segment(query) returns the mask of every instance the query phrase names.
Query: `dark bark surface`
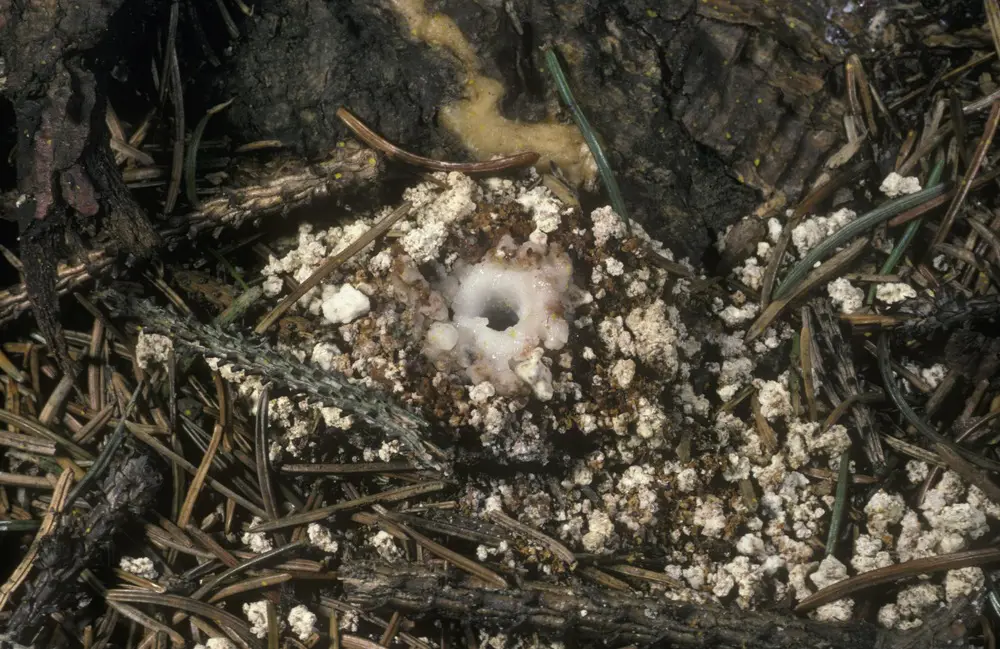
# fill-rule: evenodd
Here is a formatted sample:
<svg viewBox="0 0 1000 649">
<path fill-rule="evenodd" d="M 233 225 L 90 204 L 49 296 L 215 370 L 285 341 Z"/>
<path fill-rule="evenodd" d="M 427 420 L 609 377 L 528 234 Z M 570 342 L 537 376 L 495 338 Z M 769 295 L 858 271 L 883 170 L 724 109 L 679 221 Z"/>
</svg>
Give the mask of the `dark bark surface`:
<svg viewBox="0 0 1000 649">
<path fill-rule="evenodd" d="M 161 481 L 161 476 L 148 455 L 125 450 L 113 463 L 96 496 L 92 498 L 93 505 L 84 515 L 69 511 L 61 515 L 52 534 L 41 541 L 32 579 L 6 625 L 6 632 L 13 641 L 29 644 L 34 642 L 33 635 L 45 624 L 52 613 L 79 608 L 79 597 L 82 585 L 77 583 L 82 571 L 96 563 L 115 537 L 128 522 L 143 514 L 152 502 Z"/>
<path fill-rule="evenodd" d="M 4 56 L 8 75 L 0 89 L 12 104 L 17 132 L 16 163 L 19 206 L 16 216 L 20 232 L 20 252 L 27 290 L 41 331 L 54 347 L 64 371 L 73 371 L 61 333 L 55 271 L 68 233 L 103 231 L 134 254 L 149 255 L 158 243 L 152 224 L 127 192 L 119 174 L 112 171 L 104 123 L 106 104 L 100 77 L 108 73 L 98 55 L 114 25 L 123 26 L 119 21 L 138 18 L 146 6 L 135 1 L 123 12 L 124 0 L 107 0 L 102 2 L 0 3 L 0 52 Z"/>
<path fill-rule="evenodd" d="M 237 46 L 230 64 L 232 74 L 218 77 L 224 95 L 238 97 L 226 115 L 235 130 L 246 141 L 259 137 L 279 138 L 311 156 L 326 153 L 349 134 L 334 114 L 339 106 L 348 106 L 388 139 L 416 148 L 439 147 L 441 138 L 432 131 L 437 107 L 449 98 L 461 95 L 455 84 L 457 66 L 420 45 L 401 38 L 394 13 L 371 2 L 307 0 L 292 2 L 268 0 L 259 4 L 259 18 L 248 23 L 245 39 Z"/>
<path fill-rule="evenodd" d="M 760 193 L 783 192 L 794 201 L 835 145 L 844 107 L 832 98 L 826 80 L 844 58 L 847 45 L 864 45 L 861 26 L 875 3 L 845 15 L 832 3 L 818 1 L 789 3 L 729 2 L 673 2 L 655 6 L 630 0 L 561 2 L 517 0 L 509 3 L 438 0 L 426 6 L 453 19 L 475 47 L 487 76 L 503 81 L 507 91 L 501 106 L 507 117 L 530 121 L 541 120 L 557 101 L 542 59 L 541 46 L 554 45 L 568 57 L 570 81 L 582 106 L 608 147 L 627 201 L 636 218 L 678 251 L 700 257 L 716 233 L 749 211 Z M 426 154 L 458 158 L 468 155 L 435 121 L 437 107 L 460 94 L 453 60 L 431 47 L 407 40 L 388 2 L 264 2 L 245 42 L 235 50 L 231 76 L 224 81 L 225 94 L 239 97 L 229 114 L 234 127 L 244 133 L 290 135 L 306 151 L 327 150 L 347 133 L 332 112 L 345 104 L 389 139 Z"/>
</svg>

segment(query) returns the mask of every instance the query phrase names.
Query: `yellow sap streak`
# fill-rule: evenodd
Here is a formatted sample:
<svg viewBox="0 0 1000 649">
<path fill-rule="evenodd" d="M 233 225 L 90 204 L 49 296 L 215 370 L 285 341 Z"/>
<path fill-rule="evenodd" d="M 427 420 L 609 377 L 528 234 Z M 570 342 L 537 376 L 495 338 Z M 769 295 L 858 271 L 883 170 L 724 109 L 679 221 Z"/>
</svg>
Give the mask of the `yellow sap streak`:
<svg viewBox="0 0 1000 649">
<path fill-rule="evenodd" d="M 575 125 L 550 122 L 528 124 L 507 119 L 500 114 L 499 107 L 505 91 L 501 83 L 482 74 L 480 62 L 474 49 L 451 18 L 441 14 L 428 14 L 423 0 L 392 0 L 392 6 L 406 22 L 413 37 L 432 46 L 445 49 L 457 58 L 465 68 L 464 98 L 444 106 L 440 110 L 441 125 L 456 136 L 471 153 L 481 161 L 499 155 L 511 155 L 527 151 L 535 151 L 541 155 L 536 167 L 542 173 L 549 171 L 549 162 L 553 161 L 561 168 L 568 180 L 578 186 L 592 184 L 596 178 L 596 166 L 583 138 Z"/>
</svg>

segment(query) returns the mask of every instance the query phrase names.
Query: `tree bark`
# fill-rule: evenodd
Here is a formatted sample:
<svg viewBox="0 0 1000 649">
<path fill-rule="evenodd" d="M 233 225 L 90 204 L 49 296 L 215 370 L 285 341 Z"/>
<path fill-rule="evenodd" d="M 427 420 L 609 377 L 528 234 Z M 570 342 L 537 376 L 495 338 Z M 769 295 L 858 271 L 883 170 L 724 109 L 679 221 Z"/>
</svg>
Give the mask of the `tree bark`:
<svg viewBox="0 0 1000 649">
<path fill-rule="evenodd" d="M 20 249 L 27 292 L 39 326 L 65 372 L 74 371 L 61 330 L 57 291 L 57 264 L 68 232 L 97 231 L 93 221 L 103 210 L 105 231 L 136 255 L 149 256 L 158 242 L 150 221 L 129 196 L 117 171 L 109 167 L 104 95 L 100 88 L 100 64 L 91 70 L 92 58 L 87 55 L 101 44 L 115 15 L 126 4 L 124 0 L 79 3 L 72 0 L 59 0 L 45 3 L 0 2 L 0 40 L 10 73 L 0 89 L 12 102 L 17 126 L 16 168 L 19 205 L 16 213 L 20 232 Z"/>
</svg>

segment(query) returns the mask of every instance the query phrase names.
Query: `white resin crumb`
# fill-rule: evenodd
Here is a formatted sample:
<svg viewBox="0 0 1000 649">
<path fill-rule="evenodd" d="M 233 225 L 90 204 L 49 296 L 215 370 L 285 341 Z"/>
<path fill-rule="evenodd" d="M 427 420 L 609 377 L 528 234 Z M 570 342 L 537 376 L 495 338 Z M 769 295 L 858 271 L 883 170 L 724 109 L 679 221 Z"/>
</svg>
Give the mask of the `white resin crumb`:
<svg viewBox="0 0 1000 649">
<path fill-rule="evenodd" d="M 399 560 L 402 556 L 402 552 L 396 544 L 392 535 L 384 531 L 380 531 L 370 537 L 368 542 L 373 546 L 382 558 L 390 563 Z"/>
<path fill-rule="evenodd" d="M 322 418 L 325 425 L 329 427 L 344 430 L 350 429 L 353 425 L 354 421 L 353 416 L 345 415 L 340 408 L 332 407 L 323 407 L 319 409 Z"/>
<path fill-rule="evenodd" d="M 249 547 L 252 552 L 259 554 L 267 552 L 273 549 L 273 545 L 263 532 L 245 532 L 241 539 L 243 543 Z M 263 523 L 263 519 L 259 517 L 255 516 L 248 527 L 252 528 Z"/>
<path fill-rule="evenodd" d="M 562 205 L 560 201 L 554 197 L 546 187 L 540 185 L 522 194 L 515 199 L 517 203 L 530 212 L 535 223 L 537 230 L 543 233 L 550 233 L 558 229 L 561 222 L 560 212 Z"/>
<path fill-rule="evenodd" d="M 169 360 L 173 347 L 173 341 L 167 336 L 140 331 L 135 347 L 136 360 L 140 368 L 147 369 L 154 365 L 165 365 Z"/>
<path fill-rule="evenodd" d="M 327 342 L 320 342 L 314 346 L 310 356 L 310 361 L 326 371 L 333 370 L 335 360 L 341 355 L 339 348 L 334 344 Z"/>
<path fill-rule="evenodd" d="M 877 285 L 876 292 L 876 298 L 882 302 L 889 304 L 895 304 L 917 296 L 917 292 L 909 285 L 905 283 L 883 283 Z"/>
<path fill-rule="evenodd" d="M 475 199 L 479 191 L 475 181 L 460 172 L 439 172 L 432 175 L 435 182 L 426 182 L 407 189 L 402 198 L 412 204 L 411 218 L 419 224 L 435 222 L 447 225 L 458 222 L 472 214 L 476 207 Z M 446 187 L 442 192 L 441 186 Z"/>
<path fill-rule="evenodd" d="M 737 541 L 736 548 L 739 553 L 754 558 L 762 558 L 765 553 L 765 546 L 764 542 L 758 534 L 746 534 Z"/>
<path fill-rule="evenodd" d="M 625 320 L 626 327 L 633 333 L 636 353 L 642 361 L 653 367 L 657 367 L 664 377 L 672 378 L 676 372 L 678 361 L 676 346 L 678 335 L 668 318 L 665 302 L 658 299 L 648 307 L 634 309 Z"/>
<path fill-rule="evenodd" d="M 434 221 L 406 233 L 400 240 L 400 244 L 407 254 L 418 263 L 424 263 L 434 260 L 438 255 L 440 249 L 447 237 L 446 227 L 442 222 Z"/>
<path fill-rule="evenodd" d="M 549 401 L 553 398 L 552 373 L 543 361 L 544 355 L 544 349 L 540 347 L 531 350 L 527 358 L 517 363 L 514 367 L 514 374 L 530 387 L 535 396 L 542 401 Z"/>
<path fill-rule="evenodd" d="M 946 601 L 950 604 L 954 600 L 960 597 L 973 597 L 983 589 L 985 582 L 985 576 L 982 568 L 976 567 L 968 567 L 959 569 L 951 570 L 946 573 L 944 587 Z"/>
<path fill-rule="evenodd" d="M 609 275 L 615 277 L 621 276 L 624 272 L 624 267 L 623 263 L 614 258 L 610 257 L 605 260 L 605 266 Z"/>
<path fill-rule="evenodd" d="M 807 219 L 796 226 L 792 231 L 792 242 L 800 256 L 805 255 L 808 251 L 855 219 L 857 214 L 852 210 L 843 208 L 826 217 L 815 217 Z"/>
<path fill-rule="evenodd" d="M 709 496 L 703 501 L 699 498 L 699 504 L 694 513 L 694 518 L 693 522 L 696 527 L 700 527 L 701 534 L 710 538 L 720 538 L 725 528 L 727 520 L 722 502 L 716 496 Z"/>
<path fill-rule="evenodd" d="M 742 266 L 737 266 L 732 273 L 741 281 L 749 287 L 756 290 L 761 288 L 765 269 L 758 261 L 756 257 L 751 257 L 746 259 Z M 759 245 L 769 245 L 764 241 Z"/>
<path fill-rule="evenodd" d="M 625 237 L 626 229 L 624 222 L 610 206 L 605 206 L 594 210 L 591 214 L 591 219 L 593 223 L 593 232 L 597 246 L 604 247 L 609 240 Z"/>
<path fill-rule="evenodd" d="M 636 371 L 636 365 L 634 360 L 630 359 L 620 359 L 611 367 L 611 379 L 614 386 L 620 388 L 627 388 L 631 383 Z"/>
<path fill-rule="evenodd" d="M 945 364 L 937 363 L 928 368 L 920 369 L 920 377 L 933 389 L 937 388 L 944 379 L 948 372 Z"/>
<path fill-rule="evenodd" d="M 768 421 L 773 421 L 780 417 L 789 417 L 792 413 L 791 396 L 784 381 L 766 381 L 757 379 L 753 382 L 756 387 L 761 413 Z"/>
<path fill-rule="evenodd" d="M 847 578 L 847 569 L 845 565 L 835 557 L 831 555 L 824 558 L 820 563 L 816 571 L 809 578 L 817 588 L 821 590 L 829 586 Z"/>
<path fill-rule="evenodd" d="M 371 308 L 371 303 L 368 297 L 350 284 L 344 284 L 332 295 L 322 302 L 322 314 L 328 322 L 335 324 L 347 324 L 368 313 Z"/>
<path fill-rule="evenodd" d="M 839 278 L 827 284 L 827 290 L 830 297 L 834 304 L 844 313 L 853 313 L 857 311 L 862 307 L 864 300 L 864 294 L 863 290 L 852 285 L 849 280 L 843 278 Z"/>
<path fill-rule="evenodd" d="M 157 579 L 158 575 L 152 560 L 146 557 L 130 557 L 126 556 L 121 558 L 119 566 L 122 570 L 148 580 L 153 580 Z"/>
<path fill-rule="evenodd" d="M 479 404 L 485 403 L 496 394 L 496 390 L 492 383 L 485 381 L 469 387 L 469 398 L 472 403 Z"/>
<path fill-rule="evenodd" d="M 783 229 L 783 227 L 779 219 L 771 217 L 767 222 L 768 238 L 772 244 L 777 243 L 781 236 Z"/>
<path fill-rule="evenodd" d="M 845 598 L 820 606 L 816 609 L 813 616 L 816 620 L 828 622 L 847 622 L 851 620 L 853 612 L 854 602 L 852 598 Z"/>
<path fill-rule="evenodd" d="M 636 433 L 640 438 L 648 440 L 661 435 L 665 427 L 667 419 L 666 415 L 660 407 L 645 397 L 640 397 L 638 401 L 638 419 L 636 429 Z"/>
<path fill-rule="evenodd" d="M 242 608 L 245 616 L 250 623 L 251 627 L 251 633 L 259 638 L 267 637 L 268 631 L 267 600 L 260 600 L 254 602 L 244 603 Z M 279 629 L 284 627 L 284 623 L 278 618 Z"/>
<path fill-rule="evenodd" d="M 614 532 L 614 526 L 612 521 L 605 512 L 598 510 L 594 510 L 590 515 L 588 522 L 588 532 L 584 534 L 581 541 L 584 548 L 587 552 L 595 553 L 603 551 L 608 540 Z"/>
<path fill-rule="evenodd" d="M 925 462 L 917 460 L 909 460 L 906 465 L 906 470 L 908 479 L 911 484 L 920 484 L 929 476 L 930 466 Z"/>
<path fill-rule="evenodd" d="M 757 303 L 749 302 L 740 307 L 733 305 L 728 305 L 719 313 L 719 317 L 728 325 L 732 327 L 736 327 L 754 318 L 757 314 L 759 310 L 759 306 Z"/>
<path fill-rule="evenodd" d="M 855 541 L 854 548 L 854 555 L 851 560 L 852 567 L 859 573 L 867 572 L 873 570 L 886 567 L 894 563 L 892 556 L 884 547 L 884 543 L 881 537 L 868 534 L 860 534 Z"/>
<path fill-rule="evenodd" d="M 317 616 L 313 613 L 304 605 L 297 605 L 290 610 L 288 616 L 288 622 L 292 631 L 300 640 L 305 641 L 309 639 L 315 631 L 316 627 Z"/>
<path fill-rule="evenodd" d="M 867 522 L 869 531 L 874 534 L 887 534 L 889 526 L 900 523 L 908 510 L 902 497 L 897 494 L 890 494 L 883 490 L 879 490 L 872 497 L 866 505 L 864 510 L 868 518 Z"/>
<path fill-rule="evenodd" d="M 921 186 L 918 177 L 905 177 L 893 171 L 884 179 L 879 188 L 882 193 L 890 198 L 906 195 L 921 191 Z"/>
<path fill-rule="evenodd" d="M 677 487 L 681 492 L 690 493 L 694 491 L 700 484 L 697 470 L 693 468 L 687 468 L 677 473 Z"/>
<path fill-rule="evenodd" d="M 333 538 L 330 529 L 318 523 L 310 523 L 307 528 L 307 534 L 311 545 L 331 554 L 337 552 L 339 547 L 338 542 Z"/>
<path fill-rule="evenodd" d="M 884 627 L 904 631 L 923 626 L 923 618 L 925 614 L 939 605 L 943 599 L 940 586 L 929 583 L 920 583 L 902 589 L 897 596 L 897 601 L 882 607 L 877 616 L 879 624 Z"/>
</svg>

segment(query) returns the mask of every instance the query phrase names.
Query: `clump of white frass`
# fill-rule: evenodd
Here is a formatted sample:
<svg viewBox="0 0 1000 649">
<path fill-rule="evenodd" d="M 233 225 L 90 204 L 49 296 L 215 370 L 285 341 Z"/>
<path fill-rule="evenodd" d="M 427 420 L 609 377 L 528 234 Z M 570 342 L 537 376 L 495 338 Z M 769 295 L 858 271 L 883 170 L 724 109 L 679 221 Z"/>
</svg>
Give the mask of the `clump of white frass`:
<svg viewBox="0 0 1000 649">
<path fill-rule="evenodd" d="M 155 568 L 153 561 L 146 557 L 130 557 L 126 556 L 121 558 L 119 566 L 122 570 L 148 580 L 154 580 L 158 577 L 158 573 Z"/>
<path fill-rule="evenodd" d="M 315 631 L 317 618 L 316 614 L 308 610 L 307 606 L 301 605 L 297 605 L 290 610 L 288 616 L 288 621 L 293 632 L 300 640 L 305 641 L 309 639 Z"/>
<path fill-rule="evenodd" d="M 917 192 L 921 190 L 921 186 L 918 177 L 905 177 L 894 171 L 889 174 L 883 181 L 880 186 L 880 191 L 888 197 L 893 198 Z"/>
<path fill-rule="evenodd" d="M 244 603 L 242 608 L 245 615 L 251 626 L 251 633 L 259 638 L 263 638 L 267 636 L 269 628 L 267 610 L 268 600 L 260 600 L 254 602 Z M 279 617 L 278 622 L 279 630 L 284 628 L 284 623 Z"/>
<path fill-rule="evenodd" d="M 273 545 L 263 532 L 255 532 L 245 531 L 241 538 L 242 542 L 246 545 L 255 553 L 259 554 L 267 552 L 273 549 Z M 263 519 L 259 517 L 255 516 L 248 527 L 252 528 L 263 523 Z"/>
<path fill-rule="evenodd" d="M 151 334 L 140 330 L 135 349 L 136 360 L 140 368 L 147 369 L 153 366 L 165 366 L 169 361 L 170 355 L 173 350 L 173 342 L 169 337 L 158 334 Z"/>
<path fill-rule="evenodd" d="M 325 296 L 321 308 L 325 319 L 334 324 L 344 324 L 349 323 L 369 312 L 371 308 L 370 298 L 350 284 L 344 284 L 329 296 Z"/>
</svg>

